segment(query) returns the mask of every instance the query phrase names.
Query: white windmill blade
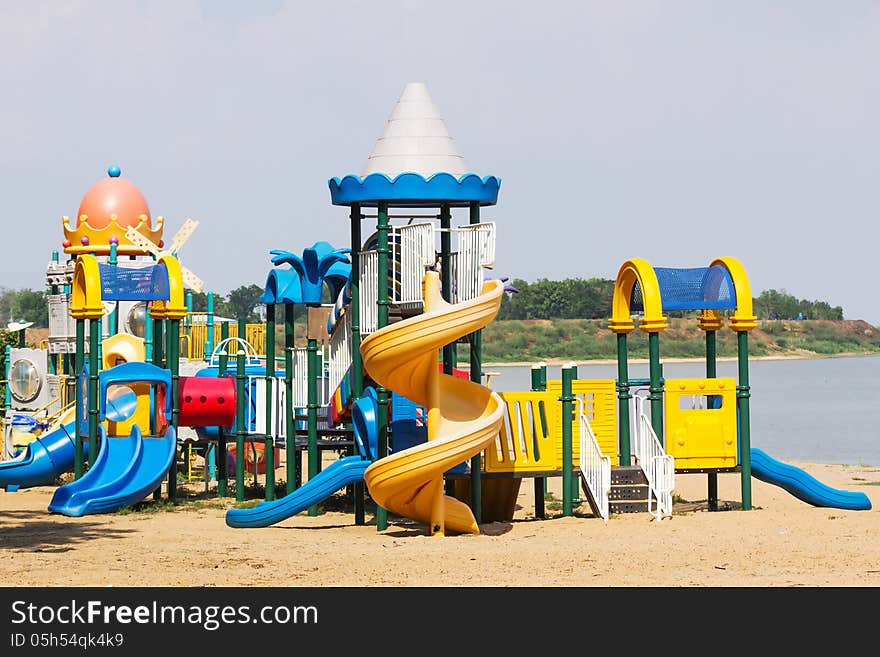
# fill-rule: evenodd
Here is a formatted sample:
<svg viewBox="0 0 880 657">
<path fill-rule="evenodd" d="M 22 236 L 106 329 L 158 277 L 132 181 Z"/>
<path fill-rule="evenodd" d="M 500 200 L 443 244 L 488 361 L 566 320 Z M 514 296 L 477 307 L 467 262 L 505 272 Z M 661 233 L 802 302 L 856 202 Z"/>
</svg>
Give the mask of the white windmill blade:
<svg viewBox="0 0 880 657">
<path fill-rule="evenodd" d="M 158 258 L 162 253 L 159 247 L 132 226 L 128 226 L 126 230 L 126 238 L 133 244 L 139 247 L 146 252 L 156 256 Z"/>
<path fill-rule="evenodd" d="M 198 226 L 199 222 L 188 218 L 185 221 L 181 227 L 174 236 L 170 248 L 170 252 L 174 255 L 176 255 L 180 249 L 186 242 Z"/>
<path fill-rule="evenodd" d="M 202 292 L 204 282 L 189 269 L 181 266 L 181 273 L 184 284 L 187 287 L 198 293 Z"/>
</svg>

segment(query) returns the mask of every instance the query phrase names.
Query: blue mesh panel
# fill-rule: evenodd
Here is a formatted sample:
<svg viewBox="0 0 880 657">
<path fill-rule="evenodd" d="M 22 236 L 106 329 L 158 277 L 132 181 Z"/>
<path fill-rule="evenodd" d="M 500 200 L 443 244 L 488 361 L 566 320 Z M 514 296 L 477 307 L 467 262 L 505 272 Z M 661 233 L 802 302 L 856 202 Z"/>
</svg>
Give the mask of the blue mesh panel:
<svg viewBox="0 0 880 657">
<path fill-rule="evenodd" d="M 679 269 L 654 267 L 660 290 L 663 311 L 675 310 L 736 309 L 736 299 L 734 285 L 726 268 L 721 266 Z M 630 305 L 631 311 L 642 312 L 644 308 L 639 282 L 634 285 Z"/>
<path fill-rule="evenodd" d="M 111 301 L 128 300 L 136 301 L 143 300 L 167 300 L 169 295 L 169 288 L 167 270 L 163 265 L 156 265 L 140 268 L 129 268 L 119 265 L 99 264 L 101 280 L 102 299 Z"/>
</svg>

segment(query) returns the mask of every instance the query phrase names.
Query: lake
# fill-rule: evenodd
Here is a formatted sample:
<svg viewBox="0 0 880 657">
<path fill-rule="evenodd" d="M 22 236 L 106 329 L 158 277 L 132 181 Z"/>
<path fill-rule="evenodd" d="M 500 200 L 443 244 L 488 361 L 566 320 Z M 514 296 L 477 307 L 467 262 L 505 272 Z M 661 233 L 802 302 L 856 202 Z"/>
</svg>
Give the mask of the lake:
<svg viewBox="0 0 880 657">
<path fill-rule="evenodd" d="M 794 360 L 752 360 L 749 367 L 750 387 L 751 446 L 762 449 L 772 457 L 785 461 L 816 463 L 880 465 L 880 356 L 865 356 Z M 529 390 L 531 378 L 530 367 L 486 365 L 484 371 L 493 373 L 490 386 L 497 391 Z M 668 378 L 701 377 L 705 375 L 705 363 L 701 361 L 663 363 L 663 375 Z M 578 365 L 577 379 L 616 379 L 617 366 L 610 364 Z M 736 378 L 737 366 L 736 361 L 718 361 L 717 376 Z M 649 377 L 648 363 L 629 363 L 630 379 Z M 547 366 L 547 380 L 561 379 L 560 366 Z"/>
</svg>

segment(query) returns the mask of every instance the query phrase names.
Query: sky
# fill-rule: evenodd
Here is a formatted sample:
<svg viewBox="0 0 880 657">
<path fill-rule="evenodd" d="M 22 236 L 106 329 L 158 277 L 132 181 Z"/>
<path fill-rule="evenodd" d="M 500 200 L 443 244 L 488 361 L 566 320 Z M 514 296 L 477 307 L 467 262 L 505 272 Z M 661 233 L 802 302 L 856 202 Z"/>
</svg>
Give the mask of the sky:
<svg viewBox="0 0 880 657">
<path fill-rule="evenodd" d="M 6 0 L 0 4 L 0 196 L 4 210 L 0 287 L 44 289 L 46 265 L 63 240 L 61 216 L 75 216 L 84 192 L 114 163 L 146 196 L 152 215 L 165 217 L 167 241 L 188 217 L 201 223 L 178 257 L 218 294 L 267 279 L 272 248 L 299 252 L 319 241 L 349 247 L 348 208 L 331 205 L 328 179 L 360 172 L 406 82 L 425 83 L 470 171 L 502 179 L 498 205 L 483 209 L 482 220 L 497 222 L 495 275 L 522 279 L 615 278 L 621 263 L 638 256 L 659 267 L 700 267 L 723 255 L 741 260 L 755 296 L 769 288 L 843 307 L 845 317 L 880 324 L 880 295 L 871 277 L 880 245 L 880 2 L 754 1 L 523 2 L 398 0 L 309 3 L 279 0 L 53 0 Z M 465 215 L 454 214 L 453 224 L 468 222 Z"/>
</svg>

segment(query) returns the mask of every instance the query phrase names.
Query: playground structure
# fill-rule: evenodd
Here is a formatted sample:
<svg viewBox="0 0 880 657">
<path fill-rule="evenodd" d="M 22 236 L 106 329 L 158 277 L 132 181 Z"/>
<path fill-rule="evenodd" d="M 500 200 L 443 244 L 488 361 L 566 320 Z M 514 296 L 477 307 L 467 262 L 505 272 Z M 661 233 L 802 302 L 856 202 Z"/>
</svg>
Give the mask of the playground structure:
<svg viewBox="0 0 880 657">
<path fill-rule="evenodd" d="M 856 509 L 871 508 L 864 494 L 836 490 L 750 446 L 748 334 L 756 325 L 746 271 L 735 258 L 720 257 L 704 268 L 658 268 L 641 259 L 626 260 L 616 276 L 610 329 L 618 336 L 618 377 L 611 380 L 580 380 L 573 365 L 564 367 L 560 381 L 546 381 L 546 368 L 533 368 L 532 390 L 496 394 L 484 382 L 481 331 L 497 314 L 504 288 L 502 279 L 484 277 L 494 263 L 495 223 L 482 221 L 482 209 L 496 205 L 501 180 L 469 172 L 423 84 L 407 85 L 362 173 L 329 180 L 332 205 L 349 207 L 351 244 L 341 249 L 320 241 L 298 253 L 275 249 L 261 300 L 266 309 L 265 325 L 215 324 L 209 294 L 207 314 L 196 320 L 186 291 L 203 283 L 178 262 L 176 253 L 196 225 L 189 221 L 164 251 L 161 216 L 153 227 L 144 198 L 115 168 L 83 198 L 76 227 L 63 219 L 69 262 L 61 266 L 55 253 L 49 267 L 51 331 L 47 349 L 7 353 L 7 365 L 27 357 L 45 364 L 30 378 L 53 379 L 56 392 L 7 405 L 7 441 L 16 417 L 34 430 L 23 456 L 0 463 L 0 485 L 7 489 L 46 484 L 72 468 L 75 481 L 58 488 L 49 510 L 69 515 L 108 512 L 163 492 L 175 501 L 179 462 L 198 445 L 205 460 L 205 483 L 213 470 L 219 495 L 227 496 L 227 474 L 234 471 L 236 500 L 244 500 L 246 471 L 265 477 L 265 500 L 252 508 L 227 511 L 229 527 L 267 527 L 303 511 L 316 516 L 319 503 L 344 488 L 352 492 L 355 524 L 365 524 L 365 492 L 376 502 L 376 529 L 386 530 L 389 512 L 426 524 L 430 534 L 478 533 L 481 522 L 512 519 L 522 479 L 534 480 L 536 515 L 543 517 L 546 478 L 562 478 L 563 516 L 583 502 L 606 523 L 613 514 L 646 512 L 659 521 L 671 515 L 676 474 L 707 474 L 709 509 L 718 510 L 717 476 L 728 472 L 740 474 L 743 510 L 751 510 L 751 476 L 779 486 L 811 505 Z M 666 326 L 665 311 L 696 310 L 706 341 L 706 376 L 698 379 L 663 379 L 659 337 Z M 715 338 L 726 322 L 738 337 L 738 379 L 716 376 Z M 627 335 L 637 329 L 648 334 L 650 377 L 644 381 L 628 377 Z M 295 345 L 295 307 L 307 309 L 306 346 Z M 279 465 L 285 469 L 286 494 L 275 500 L 275 475 Z M 361 232 L 364 219 L 376 219 L 376 230 L 365 241 Z M 468 348 L 469 368 L 458 370 L 458 348 Z M 279 320 L 284 328 L 280 364 L 275 338 Z M 467 222 L 454 227 L 452 211 L 466 211 Z M 340 457 L 322 469 L 322 455 L 328 449 Z M 193 376 L 180 376 L 181 365 L 189 367 Z"/>
</svg>

